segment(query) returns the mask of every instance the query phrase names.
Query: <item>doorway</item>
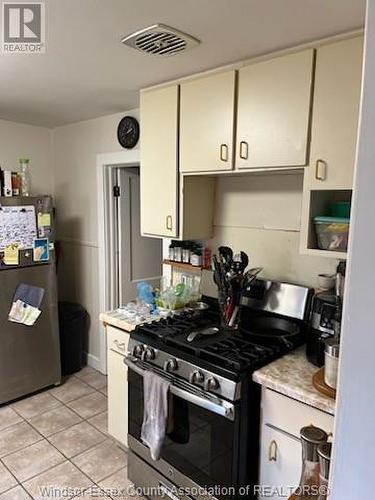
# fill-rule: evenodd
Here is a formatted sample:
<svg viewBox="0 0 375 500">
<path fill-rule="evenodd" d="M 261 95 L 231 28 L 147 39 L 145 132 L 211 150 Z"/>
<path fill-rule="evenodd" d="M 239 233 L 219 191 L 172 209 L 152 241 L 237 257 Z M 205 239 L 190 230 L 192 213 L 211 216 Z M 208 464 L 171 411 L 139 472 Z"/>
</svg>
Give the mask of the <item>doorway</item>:
<svg viewBox="0 0 375 500">
<path fill-rule="evenodd" d="M 140 178 L 139 151 L 133 150 L 116 153 L 97 155 L 98 216 L 98 248 L 99 312 L 114 310 L 136 298 L 137 292 L 137 284 L 142 281 L 146 281 L 153 285 L 157 285 L 162 275 L 162 239 L 145 237 L 141 237 L 140 226 Z M 102 373 L 106 373 L 106 351 L 107 345 L 104 327 L 100 323 L 98 334 L 100 338 L 100 353 L 98 368 Z"/>
<path fill-rule="evenodd" d="M 112 188 L 114 208 L 113 233 L 114 241 L 113 248 L 114 252 L 113 256 L 115 272 L 108 278 L 113 281 L 112 285 L 114 292 L 113 309 L 118 308 L 137 297 L 137 284 L 143 281 L 147 281 L 153 286 L 158 285 L 162 274 L 162 240 L 157 238 L 142 237 L 140 229 L 140 180 L 139 167 L 117 167 L 112 169 Z"/>
</svg>

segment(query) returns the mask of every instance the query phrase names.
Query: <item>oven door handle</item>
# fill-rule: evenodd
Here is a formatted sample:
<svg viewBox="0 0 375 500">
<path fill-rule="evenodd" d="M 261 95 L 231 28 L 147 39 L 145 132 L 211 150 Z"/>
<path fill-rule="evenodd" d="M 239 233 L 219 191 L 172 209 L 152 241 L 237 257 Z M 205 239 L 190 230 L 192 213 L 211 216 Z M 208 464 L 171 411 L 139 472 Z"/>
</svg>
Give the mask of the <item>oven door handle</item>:
<svg viewBox="0 0 375 500">
<path fill-rule="evenodd" d="M 171 491 L 163 482 L 159 481 L 159 487 L 160 491 L 163 495 L 164 497 L 165 495 L 167 496 L 172 500 L 180 500 L 180 498 Z"/>
<path fill-rule="evenodd" d="M 222 416 L 233 421 L 235 418 L 235 406 L 231 403 L 211 395 L 207 397 L 198 393 L 183 389 L 174 383 L 173 379 L 166 378 L 171 382 L 169 389 L 170 393 L 186 401 L 190 402 L 207 410 Z M 126 356 L 124 358 L 124 362 L 129 368 L 142 377 L 148 370 L 139 366 L 138 360 L 134 361 L 130 357 Z M 149 371 L 155 371 L 150 368 Z"/>
</svg>

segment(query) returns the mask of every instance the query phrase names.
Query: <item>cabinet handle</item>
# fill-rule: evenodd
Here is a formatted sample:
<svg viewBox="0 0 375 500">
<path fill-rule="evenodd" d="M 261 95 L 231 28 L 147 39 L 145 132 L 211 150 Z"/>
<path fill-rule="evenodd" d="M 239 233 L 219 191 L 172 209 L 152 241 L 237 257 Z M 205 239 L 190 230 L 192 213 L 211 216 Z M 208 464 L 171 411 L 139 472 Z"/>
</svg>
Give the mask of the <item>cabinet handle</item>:
<svg viewBox="0 0 375 500">
<path fill-rule="evenodd" d="M 228 145 L 226 144 L 221 144 L 220 147 L 220 157 L 221 161 L 223 161 L 227 162 L 228 160 Z"/>
<path fill-rule="evenodd" d="M 118 348 L 122 350 L 125 350 L 125 344 L 124 342 L 120 342 L 116 339 L 115 338 L 114 343 L 117 347 Z"/>
<path fill-rule="evenodd" d="M 316 180 L 324 181 L 326 180 L 326 176 L 327 164 L 324 160 L 320 159 L 319 158 L 316 162 L 315 169 L 315 176 Z"/>
<path fill-rule="evenodd" d="M 167 216 L 166 217 L 166 229 L 168 230 L 172 230 L 172 217 L 173 216 L 169 215 Z"/>
<path fill-rule="evenodd" d="M 245 141 L 241 141 L 240 144 L 240 148 L 239 155 L 241 159 L 243 159 L 247 160 L 248 158 L 248 143 Z"/>
<path fill-rule="evenodd" d="M 269 461 L 277 461 L 277 456 L 278 446 L 275 440 L 270 441 L 268 456 Z"/>
</svg>

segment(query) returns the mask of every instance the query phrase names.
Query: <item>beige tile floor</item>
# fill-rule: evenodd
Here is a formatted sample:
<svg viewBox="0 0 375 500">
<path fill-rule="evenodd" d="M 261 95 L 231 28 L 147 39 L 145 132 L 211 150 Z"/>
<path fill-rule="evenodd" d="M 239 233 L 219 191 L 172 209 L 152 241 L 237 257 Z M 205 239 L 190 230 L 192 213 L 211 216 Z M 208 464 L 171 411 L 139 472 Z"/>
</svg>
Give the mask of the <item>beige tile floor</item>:
<svg viewBox="0 0 375 500">
<path fill-rule="evenodd" d="M 107 435 L 107 384 L 106 377 L 89 367 L 85 367 L 82 371 L 67 378 L 62 385 L 0 408 L 0 500 L 35 500 L 51 498 L 80 499 L 100 498 L 107 499 L 131 498 L 131 485 L 127 478 L 127 454 Z"/>
</svg>

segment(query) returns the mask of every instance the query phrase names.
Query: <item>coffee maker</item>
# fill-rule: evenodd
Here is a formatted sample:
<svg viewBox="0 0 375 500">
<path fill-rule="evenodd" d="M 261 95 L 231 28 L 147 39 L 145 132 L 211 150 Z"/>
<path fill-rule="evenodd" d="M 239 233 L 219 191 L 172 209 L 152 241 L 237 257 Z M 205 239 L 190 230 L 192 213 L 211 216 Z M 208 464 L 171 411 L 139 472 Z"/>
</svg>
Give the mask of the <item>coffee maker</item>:
<svg viewBox="0 0 375 500">
<path fill-rule="evenodd" d="M 333 337 L 335 333 L 334 324 L 336 313 L 336 298 L 334 294 L 330 294 L 326 292 L 316 294 L 313 298 L 310 321 L 310 324 L 307 333 L 306 352 L 307 358 L 310 362 L 319 367 L 324 366 L 324 361 L 325 341 Z"/>
<path fill-rule="evenodd" d="M 341 326 L 342 304 L 346 264 L 342 260 L 337 267 L 336 282 L 335 289 L 315 294 L 313 298 L 311 310 L 310 323 L 307 333 L 306 352 L 307 358 L 310 362 L 319 367 L 324 365 L 325 342 L 329 339 L 335 337 L 339 343 Z"/>
</svg>

